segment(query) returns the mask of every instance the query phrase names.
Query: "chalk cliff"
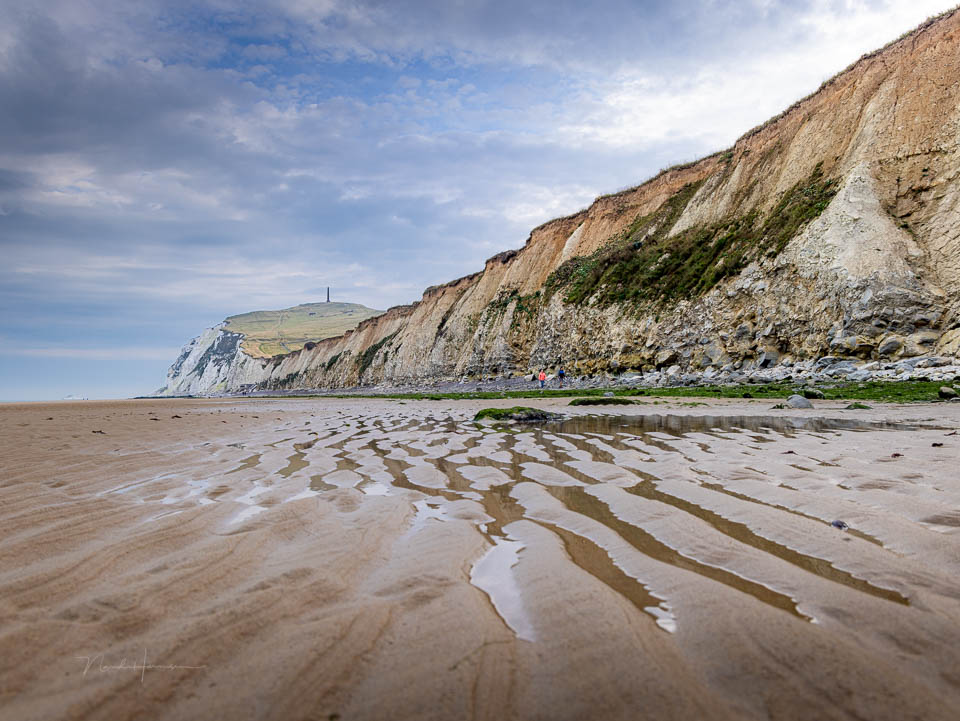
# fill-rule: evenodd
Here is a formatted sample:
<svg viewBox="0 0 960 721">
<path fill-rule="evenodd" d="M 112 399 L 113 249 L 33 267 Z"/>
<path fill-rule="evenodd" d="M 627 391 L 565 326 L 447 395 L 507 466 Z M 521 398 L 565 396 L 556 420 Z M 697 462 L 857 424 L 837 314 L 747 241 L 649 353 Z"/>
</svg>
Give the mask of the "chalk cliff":
<svg viewBox="0 0 960 721">
<path fill-rule="evenodd" d="M 883 49 L 865 57 L 777 117 L 743 135 L 731 149 L 664 172 L 636 188 L 599 198 L 586 210 L 535 228 L 522 248 L 492 257 L 480 272 L 425 291 L 421 300 L 361 322 L 354 330 L 283 355 L 252 359 L 226 329 L 211 329 L 194 341 L 188 359 L 208 356 L 205 365 L 180 358 L 170 372 L 167 392 L 237 391 L 243 387 L 282 388 L 343 387 L 387 382 L 394 384 L 522 373 L 563 363 L 570 373 L 641 371 L 721 373 L 723 369 L 761 367 L 829 355 L 879 361 L 932 354 L 958 354 L 960 340 L 960 13 L 954 11 L 931 21 Z"/>
<path fill-rule="evenodd" d="M 236 386 L 236 378 L 241 376 L 246 362 L 297 351 L 320 340 L 338 336 L 356 327 L 359 322 L 383 313 L 359 304 L 332 302 L 308 303 L 280 310 L 255 311 L 229 317 L 215 327 L 206 330 L 183 347 L 179 356 L 169 370 L 166 386 L 158 392 L 170 395 L 228 392 Z"/>
</svg>

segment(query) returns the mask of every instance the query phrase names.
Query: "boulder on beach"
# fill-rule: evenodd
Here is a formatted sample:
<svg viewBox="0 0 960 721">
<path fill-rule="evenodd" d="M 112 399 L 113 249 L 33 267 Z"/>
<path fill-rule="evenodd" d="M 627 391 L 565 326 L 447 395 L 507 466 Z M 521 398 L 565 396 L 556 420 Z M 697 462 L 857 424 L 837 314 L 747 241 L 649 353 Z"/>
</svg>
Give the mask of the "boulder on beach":
<svg viewBox="0 0 960 721">
<path fill-rule="evenodd" d="M 562 415 L 534 408 L 517 406 L 509 408 L 484 408 L 474 416 L 474 421 L 488 420 L 497 421 L 538 422 L 543 422 L 562 419 Z"/>
</svg>

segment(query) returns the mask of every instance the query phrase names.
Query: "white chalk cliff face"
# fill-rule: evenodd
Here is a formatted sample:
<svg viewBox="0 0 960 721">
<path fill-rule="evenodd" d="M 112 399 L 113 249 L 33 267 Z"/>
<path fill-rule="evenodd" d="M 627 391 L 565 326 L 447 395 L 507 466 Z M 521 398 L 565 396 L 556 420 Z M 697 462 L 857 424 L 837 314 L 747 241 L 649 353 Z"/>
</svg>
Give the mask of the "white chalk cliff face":
<svg viewBox="0 0 960 721">
<path fill-rule="evenodd" d="M 362 322 L 355 330 L 267 360 L 245 356 L 236 338 L 221 327 L 210 329 L 189 344 L 169 372 L 166 393 L 230 393 L 252 386 L 267 389 L 337 387 L 382 383 L 401 384 L 496 375 L 528 374 L 531 369 L 563 363 L 571 373 L 599 373 L 631 370 L 719 371 L 733 364 L 746 368 L 831 355 L 866 360 L 888 360 L 960 350 L 960 12 L 929 23 L 881 51 L 866 57 L 774 120 L 746 134 L 730 150 L 666 172 L 636 188 L 597 199 L 589 209 L 535 228 L 523 248 L 490 258 L 481 272 L 427 290 L 420 301 Z M 652 279 L 659 264 L 684 251 L 692 259 L 722 236 L 718 228 L 757 228 L 789 226 L 791 235 L 772 241 L 761 233 L 731 242 L 743 261 L 725 270 L 730 253 L 716 254 L 702 272 L 716 275 L 712 282 L 669 297 L 616 300 L 618 291 L 643 291 L 643 281 L 615 274 L 650 247 L 663 249 L 658 262 L 647 268 Z M 611 271 L 578 296 L 576 282 L 595 268 Z M 778 218 L 796 206 L 802 222 L 777 226 Z M 683 285 L 682 267 L 675 271 L 677 287 Z"/>
<path fill-rule="evenodd" d="M 169 395 L 188 395 L 208 393 L 226 390 L 231 367 L 244 356 L 240 348 L 241 335 L 224 331 L 222 324 L 206 330 L 183 347 L 180 355 L 168 371 L 166 388 L 162 391 Z"/>
</svg>

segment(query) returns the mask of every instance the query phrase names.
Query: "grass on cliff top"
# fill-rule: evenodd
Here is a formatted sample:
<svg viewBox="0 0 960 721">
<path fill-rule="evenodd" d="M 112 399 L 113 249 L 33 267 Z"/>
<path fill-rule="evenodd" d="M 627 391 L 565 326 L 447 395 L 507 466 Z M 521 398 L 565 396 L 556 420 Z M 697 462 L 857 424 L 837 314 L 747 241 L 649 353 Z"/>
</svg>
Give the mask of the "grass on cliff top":
<svg viewBox="0 0 960 721">
<path fill-rule="evenodd" d="M 309 303 L 281 310 L 255 311 L 226 318 L 227 330 L 243 334 L 242 347 L 247 354 L 256 357 L 268 357 L 300 350 L 306 342 L 335 337 L 355 328 L 363 320 L 379 315 L 383 312 L 352 303 Z"/>
<path fill-rule="evenodd" d="M 754 210 L 745 215 L 733 216 L 709 225 L 697 225 L 669 237 L 671 231 L 704 181 L 688 184 L 666 201 L 652 214 L 638 217 L 626 231 L 590 255 L 572 258 L 556 269 L 547 279 L 545 286 L 548 294 L 563 289 L 565 302 L 581 305 L 594 297 L 600 305 L 629 302 L 673 302 L 702 295 L 726 277 L 735 275 L 749 263 L 763 256 L 776 257 L 804 225 L 821 214 L 837 191 L 837 181 L 823 178 L 822 166 L 818 164 L 810 176 L 786 191 L 775 208 L 762 219 Z"/>
<path fill-rule="evenodd" d="M 578 397 L 583 398 L 603 397 L 605 393 L 612 392 L 615 398 L 646 396 L 652 398 L 722 398 L 739 399 L 746 398 L 783 400 L 796 393 L 800 393 L 804 386 L 791 383 L 772 383 L 760 385 L 709 386 L 644 389 L 603 388 L 589 389 L 535 389 L 512 391 L 490 391 L 439 393 L 345 394 L 290 396 L 276 396 L 280 398 L 374 398 L 408 400 L 471 400 Z M 849 400 L 897 403 L 938 401 L 938 391 L 941 386 L 954 384 L 940 381 L 872 381 L 868 382 L 817 386 L 825 395 L 825 400 Z"/>
</svg>

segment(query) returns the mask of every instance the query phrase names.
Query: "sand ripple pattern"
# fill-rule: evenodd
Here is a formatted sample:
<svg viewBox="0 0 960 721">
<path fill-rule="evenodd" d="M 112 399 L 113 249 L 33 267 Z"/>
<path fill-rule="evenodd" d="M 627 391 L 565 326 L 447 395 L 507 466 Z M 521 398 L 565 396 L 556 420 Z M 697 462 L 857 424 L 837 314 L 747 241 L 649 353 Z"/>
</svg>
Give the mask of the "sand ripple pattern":
<svg viewBox="0 0 960 721">
<path fill-rule="evenodd" d="M 5 408 L 0 560 L 0 700 L 20 718 L 633 718 L 642 706 L 648 718 L 951 718 L 960 696 L 960 483 L 947 436 L 956 419 L 775 415 L 742 408 L 576 417 L 543 426 L 474 424 L 469 402 L 257 401 L 42 405 Z"/>
</svg>

